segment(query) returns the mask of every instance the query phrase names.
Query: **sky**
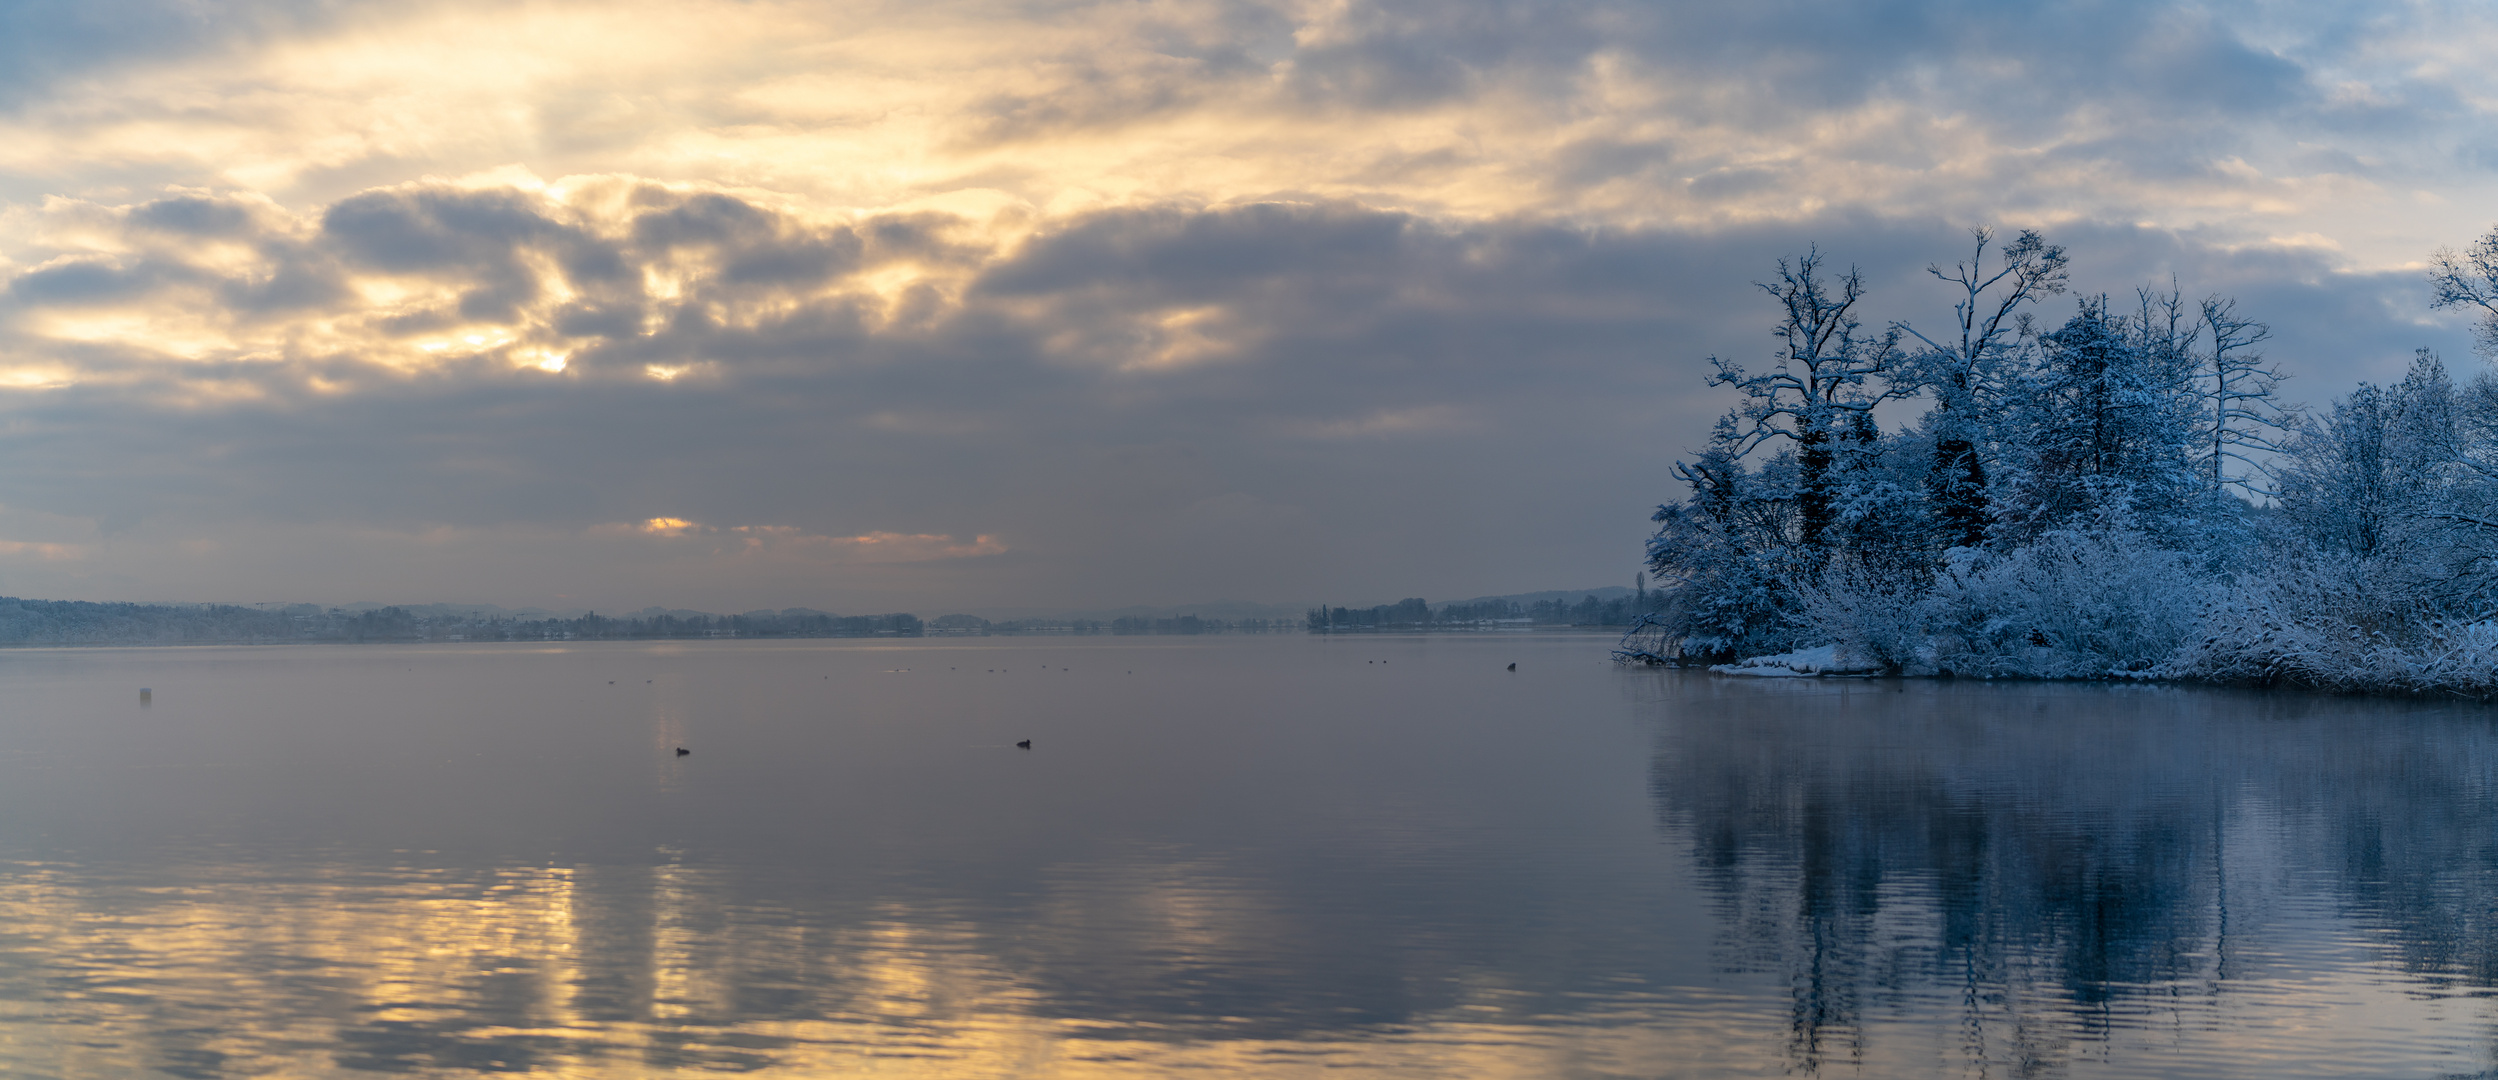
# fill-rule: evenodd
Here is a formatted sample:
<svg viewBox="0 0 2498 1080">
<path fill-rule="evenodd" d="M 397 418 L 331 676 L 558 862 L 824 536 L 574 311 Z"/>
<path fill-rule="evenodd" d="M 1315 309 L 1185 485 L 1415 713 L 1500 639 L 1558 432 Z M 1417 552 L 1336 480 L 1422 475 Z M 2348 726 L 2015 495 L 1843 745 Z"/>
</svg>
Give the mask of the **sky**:
<svg viewBox="0 0 2498 1080">
<path fill-rule="evenodd" d="M 2498 224 L 2498 14 L 2479 3 L 1859 3 L 1112 0 L 596 3 L 0 1 L 0 594 L 90 600 L 493 603 L 507 606 L 1013 613 L 1217 601 L 1360 604 L 1631 583 L 1654 508 L 1728 399 L 1703 383 L 1713 354 L 1759 366 L 1777 311 L 1753 284 L 1810 245 L 1865 274 L 1869 322 L 1943 323 L 1951 296 L 1924 268 L 1966 257 L 1969 228 L 2038 229 L 2072 253 L 2077 294 L 2160 284 L 2237 298 L 2308 405 L 2398 374 L 2420 346 L 2477 373 L 2467 319 L 2428 308 L 2425 262 Z"/>
</svg>

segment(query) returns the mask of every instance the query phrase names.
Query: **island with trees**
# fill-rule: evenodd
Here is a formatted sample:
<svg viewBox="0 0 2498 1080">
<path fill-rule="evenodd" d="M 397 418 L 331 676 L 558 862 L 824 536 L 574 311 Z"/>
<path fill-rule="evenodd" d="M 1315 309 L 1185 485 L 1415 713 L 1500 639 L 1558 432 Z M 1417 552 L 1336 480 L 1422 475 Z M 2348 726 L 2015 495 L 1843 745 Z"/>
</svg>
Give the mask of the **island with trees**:
<svg viewBox="0 0 2498 1080">
<path fill-rule="evenodd" d="M 2362 385 L 2315 411 L 2286 406 L 2260 349 L 2270 331 L 2226 297 L 2192 299 L 2176 285 L 2069 298 L 2068 254 L 2032 230 L 2008 240 L 1978 229 L 1966 260 L 1928 269 L 1953 302 L 1950 320 L 1868 322 L 1863 279 L 1815 250 L 1781 262 L 1761 288 L 1777 305 L 1775 358 L 1765 371 L 1718 359 L 1710 382 L 1735 398 L 1699 451 L 1673 468 L 1686 496 L 1659 508 L 1645 557 L 1659 603 L 1623 639 L 1618 658 L 1759 674 L 1895 674 L 1998 678 L 2166 679 L 2372 692 L 2498 695 L 2498 374 L 2459 380 L 2425 348 L 2398 382 Z M 2498 229 L 2465 251 L 2436 253 L 2429 282 L 2432 306 L 2477 310 L 2480 352 L 2498 359 Z"/>
</svg>

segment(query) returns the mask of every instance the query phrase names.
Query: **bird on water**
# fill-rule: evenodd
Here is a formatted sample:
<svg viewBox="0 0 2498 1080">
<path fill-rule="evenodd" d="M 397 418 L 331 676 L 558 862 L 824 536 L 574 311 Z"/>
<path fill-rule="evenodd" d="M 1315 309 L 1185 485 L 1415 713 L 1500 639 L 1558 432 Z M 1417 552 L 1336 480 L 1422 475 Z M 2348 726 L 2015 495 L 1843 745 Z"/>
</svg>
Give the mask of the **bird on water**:
<svg viewBox="0 0 2498 1080">
<path fill-rule="evenodd" d="M 690 755 L 690 750 L 679 746 L 675 751 L 676 756 L 685 756 Z"/>
<path fill-rule="evenodd" d="M 1028 750 L 1032 747 L 1031 739 L 1025 739 L 1019 741 L 1015 744 L 1018 748 Z"/>
<path fill-rule="evenodd" d="M 1517 669 L 1517 664 L 1514 662 L 1507 664 L 1507 670 L 1514 673 Z"/>
</svg>

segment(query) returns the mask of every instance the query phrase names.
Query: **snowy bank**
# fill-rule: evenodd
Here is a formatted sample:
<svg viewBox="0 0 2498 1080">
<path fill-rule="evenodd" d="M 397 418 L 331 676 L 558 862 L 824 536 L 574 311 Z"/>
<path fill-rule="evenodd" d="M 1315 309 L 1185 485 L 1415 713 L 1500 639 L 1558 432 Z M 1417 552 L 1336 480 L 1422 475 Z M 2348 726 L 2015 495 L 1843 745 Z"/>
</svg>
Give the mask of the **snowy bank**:
<svg viewBox="0 0 2498 1080">
<path fill-rule="evenodd" d="M 1779 654 L 1748 658 L 1732 663 L 1713 666 L 1710 670 L 1724 674 L 1761 677 L 1862 676 L 1880 674 L 1884 668 L 1878 663 L 1863 661 L 1850 656 L 1842 657 L 1836 645 L 1823 645 Z"/>
</svg>

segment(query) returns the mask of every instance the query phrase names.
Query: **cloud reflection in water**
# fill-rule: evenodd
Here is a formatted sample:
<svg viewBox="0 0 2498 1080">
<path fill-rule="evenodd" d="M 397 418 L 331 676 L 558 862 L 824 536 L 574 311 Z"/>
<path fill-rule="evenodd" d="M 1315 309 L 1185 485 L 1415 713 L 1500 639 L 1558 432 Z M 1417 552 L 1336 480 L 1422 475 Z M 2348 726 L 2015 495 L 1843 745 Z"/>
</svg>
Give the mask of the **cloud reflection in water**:
<svg viewBox="0 0 2498 1080">
<path fill-rule="evenodd" d="M 1402 1076 L 2410 1074 L 2491 1066 L 2489 898 L 2498 894 L 2498 734 L 2476 710 L 2432 705 L 2078 686 L 1767 684 L 1608 669 L 1582 639 L 1325 640 L 1268 640 L 466 648 L 60 651 L 13 656 L 0 801 L 0 1071 L 36 1075 L 640 1074 L 1134 1076 L 1184 1071 Z M 143 670 L 160 699 L 142 714 L 118 691 Z"/>
</svg>

